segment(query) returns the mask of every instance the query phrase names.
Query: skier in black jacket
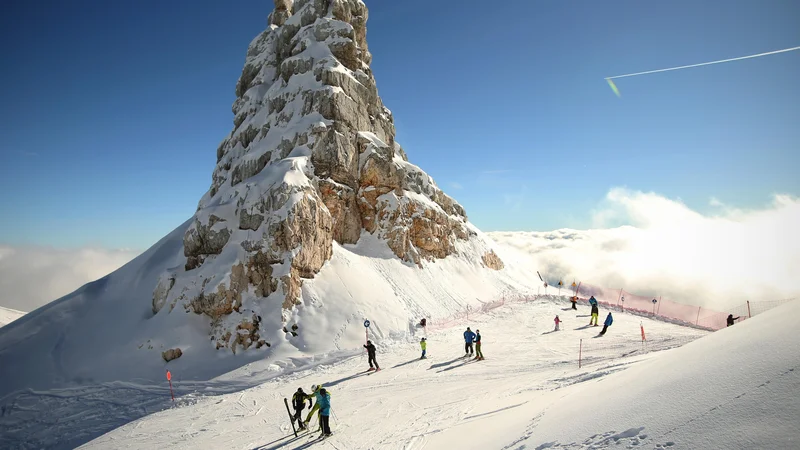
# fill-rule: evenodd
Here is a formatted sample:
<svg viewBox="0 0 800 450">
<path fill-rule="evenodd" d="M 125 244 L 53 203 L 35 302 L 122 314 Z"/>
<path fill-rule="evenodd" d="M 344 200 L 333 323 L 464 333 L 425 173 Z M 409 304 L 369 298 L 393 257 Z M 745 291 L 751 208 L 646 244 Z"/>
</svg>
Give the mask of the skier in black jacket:
<svg viewBox="0 0 800 450">
<path fill-rule="evenodd" d="M 739 319 L 740 319 L 741 316 L 738 316 L 734 318 L 732 314 L 729 314 L 728 318 L 727 316 L 727 325 L 728 327 L 734 325 L 735 321 Z"/>
<path fill-rule="evenodd" d="M 370 368 L 368 371 L 377 370 L 381 370 L 376 360 L 376 347 L 368 340 L 366 345 L 362 346 L 367 349 Z M 374 362 L 374 367 L 372 366 Z"/>
<path fill-rule="evenodd" d="M 294 408 L 295 412 L 294 419 L 298 422 L 300 431 L 306 428 L 302 419 L 302 412 L 305 406 L 305 401 L 308 400 L 310 409 L 312 406 L 312 397 L 304 392 L 302 388 L 298 388 L 298 389 L 292 397 L 292 404 Z"/>
</svg>

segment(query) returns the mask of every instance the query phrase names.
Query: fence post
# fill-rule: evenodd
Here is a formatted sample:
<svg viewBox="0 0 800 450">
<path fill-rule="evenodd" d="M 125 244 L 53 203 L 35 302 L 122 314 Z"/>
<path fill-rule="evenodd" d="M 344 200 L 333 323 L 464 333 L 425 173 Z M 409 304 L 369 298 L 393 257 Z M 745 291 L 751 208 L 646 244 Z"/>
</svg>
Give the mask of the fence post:
<svg viewBox="0 0 800 450">
<path fill-rule="evenodd" d="M 657 306 L 657 308 L 656 315 L 660 315 L 660 306 L 662 302 L 662 298 L 663 297 L 659 296 L 659 302 Z"/>
<path fill-rule="evenodd" d="M 748 317 L 749 318 L 751 318 L 751 314 L 750 303 L 748 299 L 747 301 Z"/>
<path fill-rule="evenodd" d="M 582 339 L 580 339 L 579 352 L 579 369 L 581 368 L 582 358 Z"/>
<path fill-rule="evenodd" d="M 696 327 L 699 323 L 699 318 L 700 312 L 702 307 L 698 307 L 698 311 L 696 321 Z"/>
</svg>

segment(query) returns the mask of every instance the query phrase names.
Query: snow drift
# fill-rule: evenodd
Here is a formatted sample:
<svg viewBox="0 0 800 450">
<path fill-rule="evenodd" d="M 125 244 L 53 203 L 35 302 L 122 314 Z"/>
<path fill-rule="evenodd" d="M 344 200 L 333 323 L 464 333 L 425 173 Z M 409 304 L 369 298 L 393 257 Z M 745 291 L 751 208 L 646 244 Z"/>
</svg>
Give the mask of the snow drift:
<svg viewBox="0 0 800 450">
<path fill-rule="evenodd" d="M 25 315 L 24 312 L 2 307 L 0 307 L 0 328 L 12 322 Z"/>
</svg>

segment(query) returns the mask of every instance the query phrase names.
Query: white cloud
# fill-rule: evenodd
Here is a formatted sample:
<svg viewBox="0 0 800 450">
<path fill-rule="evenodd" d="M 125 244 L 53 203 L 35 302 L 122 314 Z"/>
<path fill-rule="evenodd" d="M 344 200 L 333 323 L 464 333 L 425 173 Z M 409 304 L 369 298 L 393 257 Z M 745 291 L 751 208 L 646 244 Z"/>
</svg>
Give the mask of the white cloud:
<svg viewBox="0 0 800 450">
<path fill-rule="evenodd" d="M 772 300 L 800 295 L 800 203 L 800 199 L 785 195 L 776 195 L 770 205 L 758 210 L 742 210 L 725 205 L 716 200 L 714 204 L 722 211 L 716 215 L 704 215 L 692 210 L 678 200 L 672 200 L 656 194 L 638 192 L 617 188 L 609 192 L 602 208 L 593 211 L 593 221 L 597 229 L 584 231 L 564 230 L 550 232 L 488 233 L 498 242 L 522 251 L 525 264 L 530 264 L 532 271 L 539 270 L 555 281 L 562 277 L 568 284 L 574 279 L 597 285 L 649 296 L 659 295 L 675 301 L 721 310 L 741 304 L 748 300 Z M 626 221 L 630 226 L 606 228 Z"/>
<path fill-rule="evenodd" d="M 87 283 L 103 277 L 131 260 L 141 252 L 129 250 L 114 250 L 86 248 L 71 250 L 42 247 L 20 247 L 0 246 L 0 306 L 28 312 L 63 296 Z"/>
<path fill-rule="evenodd" d="M 463 189 L 463 185 L 457 182 L 450 182 L 449 185 L 451 188 L 459 190 Z"/>
</svg>

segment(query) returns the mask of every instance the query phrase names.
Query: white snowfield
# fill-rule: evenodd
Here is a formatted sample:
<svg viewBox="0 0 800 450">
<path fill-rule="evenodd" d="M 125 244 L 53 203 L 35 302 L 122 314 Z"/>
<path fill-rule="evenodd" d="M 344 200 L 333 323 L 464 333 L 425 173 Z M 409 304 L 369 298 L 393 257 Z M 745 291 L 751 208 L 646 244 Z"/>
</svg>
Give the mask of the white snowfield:
<svg viewBox="0 0 800 450">
<path fill-rule="evenodd" d="M 25 315 L 25 312 L 15 310 L 3 307 L 0 307 L 0 328 L 12 322 Z"/>
<path fill-rule="evenodd" d="M 458 254 L 419 267 L 400 261 L 383 241 L 365 232 L 356 245 L 341 246 L 335 243 L 333 256 L 314 279 L 304 281 L 302 304 L 292 310 L 292 320 L 286 325 L 298 324 L 297 337 L 277 327 L 265 329 L 262 334 L 272 346 L 235 353 L 227 349 L 216 350 L 208 335 L 209 317 L 166 307 L 154 316 L 152 309 L 152 292 L 159 275 L 168 267 L 184 264 L 183 236 L 189 220 L 144 253 L 115 272 L 37 310 L 0 329 L 0 448 L 73 448 L 129 422 L 165 408 L 166 370 L 171 370 L 181 395 L 198 390 L 211 395 L 236 392 L 258 385 L 271 378 L 356 354 L 364 339 L 364 318 L 369 318 L 376 343 L 404 337 L 421 317 L 440 318 L 499 299 L 503 292 L 531 292 L 537 282 L 499 248 L 495 250 L 507 265 L 501 272 L 485 268 L 480 258 L 493 242 L 469 224 L 479 238 L 456 242 Z M 245 376 L 225 375 L 251 362 L 259 362 L 258 371 Z M 182 348 L 183 356 L 166 364 L 161 353 L 172 347 Z M 237 315 L 248 318 L 253 312 L 243 308 Z"/>
<path fill-rule="evenodd" d="M 705 449 L 796 449 L 800 444 L 800 396 L 800 339 L 790 330 L 797 323 L 799 302 L 793 302 L 714 334 L 625 314 L 617 314 L 605 337 L 595 338 L 599 328 L 586 327 L 588 308 L 568 311 L 565 301 L 540 300 L 527 303 L 512 303 L 449 328 L 428 335 L 429 359 L 421 360 L 418 339 L 422 332 L 381 342 L 377 358 L 382 371 L 366 375 L 366 357 L 361 354 L 273 378 L 253 388 L 222 395 L 189 394 L 182 397 L 171 409 L 149 415 L 102 436 L 80 448 L 302 449 L 310 447 L 325 449 L 574 449 L 637 448 Z M 313 433 L 294 438 L 283 402 L 300 386 L 307 392 L 319 382 L 331 391 L 333 436 L 319 443 L 312 440 L 318 436 L 316 419 L 312 420 Z M 577 369 L 578 339 L 610 345 L 639 337 L 641 322 L 649 339 L 668 337 L 701 338 L 676 349 L 594 363 Z M 243 384 L 272 370 L 279 370 L 268 361 L 256 361 L 217 380 L 222 383 Z M 484 361 L 465 360 L 462 334 L 467 324 L 482 334 Z M 562 317 L 561 331 L 552 332 L 554 315 Z M 601 323 L 607 313 L 601 310 Z"/>
</svg>

